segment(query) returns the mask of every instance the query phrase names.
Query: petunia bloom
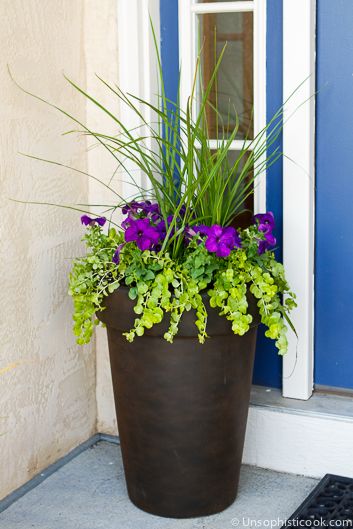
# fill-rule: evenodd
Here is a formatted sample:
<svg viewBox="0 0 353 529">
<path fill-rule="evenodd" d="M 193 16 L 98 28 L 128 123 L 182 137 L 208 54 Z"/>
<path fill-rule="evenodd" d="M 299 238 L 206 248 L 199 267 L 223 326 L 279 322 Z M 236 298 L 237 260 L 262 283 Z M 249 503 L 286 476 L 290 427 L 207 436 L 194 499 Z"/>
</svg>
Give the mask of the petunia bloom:
<svg viewBox="0 0 353 529">
<path fill-rule="evenodd" d="M 116 264 L 119 264 L 120 262 L 120 254 L 122 250 L 126 243 L 119 244 L 113 255 L 112 262 Z"/>
<path fill-rule="evenodd" d="M 146 201 L 144 205 L 144 212 L 148 213 L 147 214 L 147 216 L 151 217 L 154 220 L 156 220 L 161 217 L 161 213 L 160 211 L 159 204 L 157 203 L 151 203 L 150 201 Z"/>
<path fill-rule="evenodd" d="M 122 212 L 125 216 L 127 213 L 131 219 L 143 213 L 148 217 L 155 221 L 159 219 L 161 215 L 159 205 L 158 203 L 152 203 L 148 200 L 141 202 L 135 201 L 125 204 L 122 208 Z"/>
<path fill-rule="evenodd" d="M 127 218 L 122 221 L 121 226 L 125 231 L 130 225 L 132 218 L 128 216 Z"/>
<path fill-rule="evenodd" d="M 165 238 L 168 230 L 173 220 L 173 215 L 169 215 L 165 222 L 162 218 L 156 225 L 156 228 L 159 233 L 160 239 L 163 241 Z M 171 232 L 171 236 L 175 233 L 175 229 L 174 226 Z"/>
<path fill-rule="evenodd" d="M 254 216 L 255 223 L 256 222 L 257 222 L 259 231 L 266 232 L 272 232 L 275 228 L 275 221 L 273 213 L 270 210 L 269 212 L 262 214 L 258 214 Z"/>
<path fill-rule="evenodd" d="M 276 245 L 276 238 L 271 234 L 264 234 L 265 239 L 263 240 L 258 239 L 258 254 L 261 255 L 267 250 L 271 249 L 272 248 Z"/>
<path fill-rule="evenodd" d="M 125 204 L 122 208 L 122 213 L 125 215 L 129 213 L 131 213 L 136 214 L 141 208 L 141 203 L 136 201 L 132 201 L 129 203 Z"/>
<path fill-rule="evenodd" d="M 239 235 L 237 231 L 232 227 L 223 227 L 219 225 L 215 224 L 210 227 L 202 226 L 202 233 L 206 233 L 207 237 L 205 244 L 206 249 L 210 252 L 216 253 L 217 257 L 228 257 L 231 251 L 236 247 L 241 248 L 241 240 Z"/>
<path fill-rule="evenodd" d="M 142 251 L 150 249 L 159 242 L 160 234 L 156 228 L 157 227 L 151 226 L 150 219 L 146 218 L 144 219 L 130 220 L 130 226 L 126 229 L 125 234 L 125 241 L 130 242 L 135 241 L 138 248 Z"/>
<path fill-rule="evenodd" d="M 264 214 L 258 214 L 254 216 L 254 220 L 258 223 L 258 229 L 263 235 L 264 239 L 258 239 L 258 252 L 260 256 L 267 250 L 275 246 L 276 244 L 276 239 L 272 232 L 275 227 L 275 221 L 274 216 L 272 212 L 268 212 Z"/>
<path fill-rule="evenodd" d="M 96 223 L 100 226 L 104 226 L 104 225 L 106 222 L 106 218 L 104 217 L 100 217 L 92 218 L 87 215 L 83 215 L 82 217 L 81 215 L 81 223 L 87 226 L 89 225 L 92 226 Z"/>
<path fill-rule="evenodd" d="M 206 235 L 208 228 L 207 226 L 203 225 L 195 225 L 189 226 L 187 225 L 184 230 L 185 240 L 186 244 L 188 245 L 193 237 L 200 235 Z M 197 243 L 199 244 L 202 242 L 200 238 L 198 238 Z"/>
</svg>

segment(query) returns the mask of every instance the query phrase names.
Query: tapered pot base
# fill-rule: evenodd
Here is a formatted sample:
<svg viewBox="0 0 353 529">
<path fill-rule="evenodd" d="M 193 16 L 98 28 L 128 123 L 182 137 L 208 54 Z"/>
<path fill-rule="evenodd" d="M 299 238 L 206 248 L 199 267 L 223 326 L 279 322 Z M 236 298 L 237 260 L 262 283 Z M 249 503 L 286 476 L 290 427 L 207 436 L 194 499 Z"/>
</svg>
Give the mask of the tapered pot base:
<svg viewBox="0 0 353 529">
<path fill-rule="evenodd" d="M 210 309 L 209 313 L 208 332 L 210 336 L 203 345 L 199 345 L 194 326 L 195 316 L 190 312 L 183 316 L 180 332 L 171 345 L 163 339 L 164 327 L 160 324 L 132 343 L 128 343 L 121 333 L 132 327 L 134 317 L 131 304 L 124 289 L 120 289 L 107 299 L 107 309 L 99 316 L 107 325 L 114 394 L 124 467 L 129 497 L 136 506 L 149 513 L 165 517 L 180 518 L 198 517 L 217 513 L 229 507 L 236 498 L 248 410 L 257 328 L 253 327 L 244 337 L 234 336 L 229 322 Z M 125 321 L 129 314 L 131 321 Z"/>
<path fill-rule="evenodd" d="M 135 506 L 146 513 L 165 518 L 185 519 L 202 517 L 214 515 L 219 513 L 229 508 L 233 504 L 237 497 L 237 493 L 226 503 L 224 500 L 222 504 L 208 506 L 196 510 L 192 509 L 187 509 L 180 505 L 178 505 L 177 511 L 172 511 L 170 508 L 166 511 L 161 511 L 159 505 L 154 509 L 152 505 L 144 503 L 140 503 L 133 498 L 128 492 L 129 499 Z"/>
</svg>

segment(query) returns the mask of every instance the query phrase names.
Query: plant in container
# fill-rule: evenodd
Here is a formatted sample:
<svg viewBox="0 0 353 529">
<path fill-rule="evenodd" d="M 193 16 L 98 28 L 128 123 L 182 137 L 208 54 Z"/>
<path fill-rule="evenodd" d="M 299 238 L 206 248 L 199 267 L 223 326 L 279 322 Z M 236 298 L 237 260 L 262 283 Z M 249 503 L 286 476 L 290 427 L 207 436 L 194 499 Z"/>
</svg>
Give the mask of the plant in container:
<svg viewBox="0 0 353 529">
<path fill-rule="evenodd" d="M 84 133 L 92 136 L 123 166 L 127 161 L 145 174 L 150 184 L 147 190 L 136 184 L 136 194 L 95 214 L 85 211 L 80 221 L 88 228 L 84 238 L 87 248 L 86 255 L 74 261 L 70 277 L 70 291 L 74 305 L 74 331 L 80 344 L 88 343 L 96 325 L 101 322 L 107 327 L 114 393 L 123 460 L 129 497 L 141 509 L 157 515 L 180 518 L 206 515 L 224 510 L 236 497 L 249 402 L 257 329 L 260 321 L 267 327 L 266 335 L 274 340 L 280 354 L 286 353 L 288 313 L 296 304 L 286 280 L 283 267 L 275 258 L 275 219 L 271 212 L 256 215 L 241 229 L 239 219 L 261 173 L 282 155 L 271 148 L 280 133 L 282 125 L 282 108 L 254 139 L 246 139 L 234 163 L 228 162 L 228 151 L 238 132 L 239 119 L 231 130 L 225 123 L 215 151 L 210 148 L 207 118 L 210 106 L 221 123 L 221 116 L 209 101 L 224 49 L 205 88 L 199 82 L 200 60 L 196 69 L 194 86 L 185 111 L 166 98 L 159 59 L 160 92 L 157 105 L 124 93 L 102 80 L 111 94 L 135 112 L 147 134 L 127 129 L 119 118 L 70 80 L 72 85 L 114 121 L 120 132 L 114 136 L 92 131 L 80 123 Z M 144 106 L 154 111 L 158 124 L 147 123 L 141 110 Z M 120 207 L 123 216 L 116 219 Z"/>
</svg>

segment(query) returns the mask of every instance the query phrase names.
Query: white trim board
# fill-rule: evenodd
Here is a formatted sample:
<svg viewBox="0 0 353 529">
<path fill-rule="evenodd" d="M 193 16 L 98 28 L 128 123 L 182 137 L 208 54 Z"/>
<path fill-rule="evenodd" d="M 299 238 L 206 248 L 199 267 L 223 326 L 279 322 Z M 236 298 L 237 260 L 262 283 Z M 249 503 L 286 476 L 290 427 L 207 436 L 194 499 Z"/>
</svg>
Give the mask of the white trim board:
<svg viewBox="0 0 353 529">
<path fill-rule="evenodd" d="M 279 390 L 268 389 L 254 386 L 252 390 L 243 459 L 243 463 L 271 469 L 276 471 L 300 474 L 313 477 L 322 477 L 325 473 L 330 473 L 353 477 L 353 419 L 352 398 L 348 397 L 325 395 L 314 395 L 309 401 L 295 400 L 282 398 Z"/>
<path fill-rule="evenodd" d="M 206 3 L 193 3 L 191 7 L 191 11 L 201 14 L 213 13 L 226 12 L 249 12 L 253 11 L 254 7 L 253 1 L 251 0 L 249 1 L 225 2 L 214 3 L 210 2 Z"/>
<path fill-rule="evenodd" d="M 254 59 L 254 70 L 253 74 L 254 80 L 254 134 L 256 135 L 262 131 L 265 127 L 267 122 L 266 108 L 267 90 L 266 51 L 267 41 L 267 0 L 254 0 L 254 51 L 253 55 Z M 267 210 L 266 203 L 266 191 L 267 187 L 266 178 L 266 170 L 258 177 L 258 181 L 254 191 L 254 209 L 255 213 L 263 213 Z M 258 162 L 259 166 L 265 159 L 267 154 L 265 154 Z"/>
<path fill-rule="evenodd" d="M 299 338 L 289 331 L 289 349 L 283 360 L 283 395 L 290 398 L 307 399 L 311 396 L 313 388 L 314 334 L 314 188 L 315 159 L 314 154 L 315 129 L 315 0 L 283 0 L 283 100 L 290 98 L 284 109 L 283 148 L 284 155 L 283 162 L 283 260 L 288 281 L 297 296 L 298 308 L 294 310 L 291 317 Z M 300 27 L 300 39 L 298 39 L 297 27 Z"/>
<path fill-rule="evenodd" d="M 329 473 L 353 477 L 353 460 L 352 456 L 353 444 L 353 419 L 334 416 L 330 418 L 311 414 L 299 414 L 292 411 L 281 411 L 265 407 L 250 406 L 243 459 L 243 463 L 279 471 L 314 477 L 323 477 L 324 474 Z"/>
<path fill-rule="evenodd" d="M 118 9 L 117 13 L 118 31 L 119 73 L 119 86 L 123 92 L 129 93 L 139 97 L 157 106 L 158 102 L 158 72 L 156 55 L 151 28 L 150 17 L 155 31 L 157 43 L 160 43 L 160 0 L 128 0 L 117 0 Z M 125 104 L 121 103 L 120 110 L 120 118 L 128 130 L 140 125 L 141 121 L 136 114 Z M 145 189 L 149 186 L 145 176 L 140 170 L 136 170 L 136 166 L 130 162 L 126 162 L 126 169 L 130 170 L 137 184 Z M 129 178 L 125 171 L 122 171 L 123 187 L 123 196 L 127 199 L 136 193 L 136 188 L 129 183 Z M 148 123 L 152 123 L 156 121 L 152 110 L 146 106 L 134 101 Z M 143 126 L 136 130 L 136 134 L 144 135 Z"/>
</svg>

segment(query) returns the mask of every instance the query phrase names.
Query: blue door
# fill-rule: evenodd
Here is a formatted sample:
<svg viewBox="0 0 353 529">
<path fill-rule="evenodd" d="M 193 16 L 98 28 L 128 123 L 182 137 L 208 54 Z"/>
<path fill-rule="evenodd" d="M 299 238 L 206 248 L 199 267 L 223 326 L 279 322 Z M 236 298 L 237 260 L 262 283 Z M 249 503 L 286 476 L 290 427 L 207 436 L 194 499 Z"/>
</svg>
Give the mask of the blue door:
<svg viewBox="0 0 353 529">
<path fill-rule="evenodd" d="M 316 238 L 315 333 L 315 385 L 320 386 L 329 386 L 353 389 L 353 175 L 353 2 L 349 0 L 317 0 L 317 70 L 316 161 Z"/>
<path fill-rule="evenodd" d="M 267 118 L 270 119 L 282 104 L 282 0 L 267 0 L 267 77 L 266 81 L 267 101 Z M 162 0 L 160 9 L 161 25 L 161 53 L 167 96 L 170 100 L 175 100 L 177 91 L 179 70 L 178 43 L 179 36 L 178 25 L 178 0 Z M 254 383 L 274 387 L 281 387 L 282 367 L 282 360 L 277 354 L 272 342 L 265 337 L 262 328 L 259 336 L 255 364 Z M 277 220 L 277 231 L 276 235 L 279 245 L 278 256 L 281 257 L 282 227 L 282 165 L 280 160 L 268 170 L 267 179 L 267 209 L 273 211 Z M 281 147 L 281 140 L 271 148 Z"/>
</svg>

